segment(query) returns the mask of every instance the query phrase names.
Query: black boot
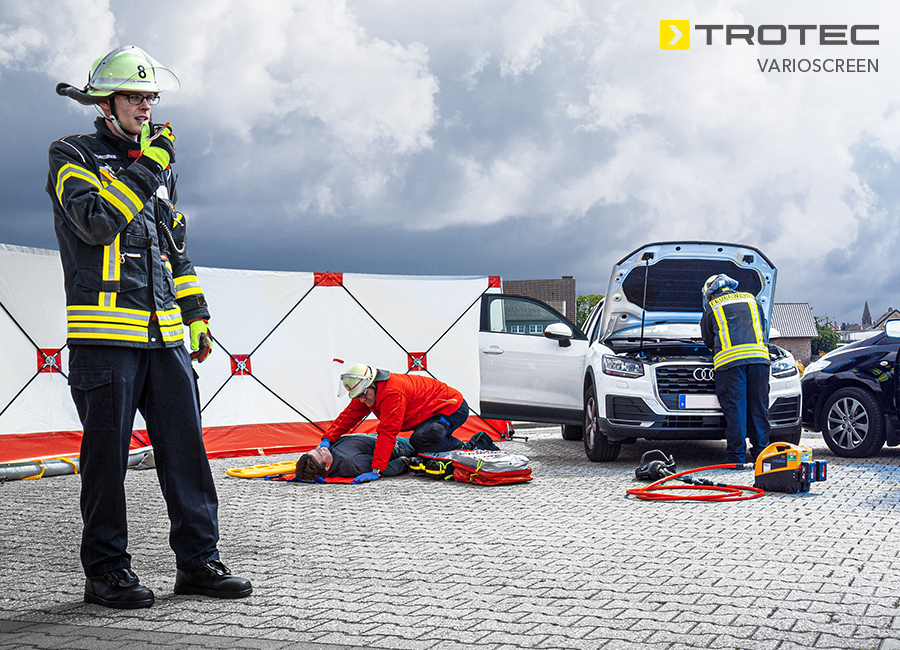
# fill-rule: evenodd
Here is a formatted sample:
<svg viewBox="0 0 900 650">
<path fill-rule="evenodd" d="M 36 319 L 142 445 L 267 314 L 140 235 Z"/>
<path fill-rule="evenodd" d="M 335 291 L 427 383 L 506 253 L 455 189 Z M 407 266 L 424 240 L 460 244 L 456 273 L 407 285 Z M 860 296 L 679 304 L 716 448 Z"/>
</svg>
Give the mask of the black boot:
<svg viewBox="0 0 900 650">
<path fill-rule="evenodd" d="M 149 607 L 154 604 L 154 595 L 150 589 L 141 585 L 137 576 L 130 568 L 115 569 L 100 576 L 86 578 L 84 600 L 87 603 L 97 604 L 105 607 L 123 609 L 131 609 Z"/>
<path fill-rule="evenodd" d="M 486 432 L 480 431 L 472 436 L 469 441 L 463 444 L 462 449 L 467 450 L 477 449 L 491 451 L 499 451 L 499 447 L 494 443 L 490 436 Z"/>
<path fill-rule="evenodd" d="M 231 573 L 223 563 L 217 560 L 212 560 L 201 567 L 190 571 L 178 569 L 176 575 L 174 592 L 181 595 L 198 594 L 218 598 L 240 598 L 248 596 L 252 593 L 252 586 L 249 580 L 231 575 Z"/>
</svg>

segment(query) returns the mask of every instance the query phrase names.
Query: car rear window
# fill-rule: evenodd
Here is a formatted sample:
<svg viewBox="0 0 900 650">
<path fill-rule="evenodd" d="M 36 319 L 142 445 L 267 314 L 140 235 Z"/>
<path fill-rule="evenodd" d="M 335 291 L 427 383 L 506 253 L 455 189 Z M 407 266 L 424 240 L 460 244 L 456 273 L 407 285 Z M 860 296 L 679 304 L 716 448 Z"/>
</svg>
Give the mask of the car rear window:
<svg viewBox="0 0 900 650">
<path fill-rule="evenodd" d="M 761 278 L 755 270 L 739 267 L 729 261 L 717 260 L 664 259 L 653 265 L 635 267 L 623 281 L 623 290 L 628 301 L 649 311 L 672 312 L 703 312 L 702 287 L 706 280 L 711 276 L 723 273 L 739 282 L 738 290 L 745 291 L 757 296 L 762 288 Z M 645 275 L 647 274 L 646 307 L 643 303 Z"/>
</svg>

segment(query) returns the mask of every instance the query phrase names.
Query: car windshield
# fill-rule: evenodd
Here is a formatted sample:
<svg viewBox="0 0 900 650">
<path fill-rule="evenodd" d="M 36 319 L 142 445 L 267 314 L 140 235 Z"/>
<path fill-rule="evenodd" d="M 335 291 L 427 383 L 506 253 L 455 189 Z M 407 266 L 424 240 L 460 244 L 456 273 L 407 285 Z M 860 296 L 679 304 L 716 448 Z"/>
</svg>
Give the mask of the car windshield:
<svg viewBox="0 0 900 650">
<path fill-rule="evenodd" d="M 699 323 L 669 322 L 662 321 L 658 322 L 646 322 L 643 329 L 643 338 L 648 339 L 688 340 L 701 338 Z M 641 328 L 639 325 L 615 332 L 609 339 L 618 340 L 636 338 L 641 337 Z"/>
</svg>

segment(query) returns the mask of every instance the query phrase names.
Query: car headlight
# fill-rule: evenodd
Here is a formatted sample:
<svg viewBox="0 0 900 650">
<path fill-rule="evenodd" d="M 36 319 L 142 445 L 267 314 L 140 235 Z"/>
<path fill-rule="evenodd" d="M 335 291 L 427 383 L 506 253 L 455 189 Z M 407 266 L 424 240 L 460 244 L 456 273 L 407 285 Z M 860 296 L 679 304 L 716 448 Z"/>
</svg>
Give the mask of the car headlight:
<svg viewBox="0 0 900 650">
<path fill-rule="evenodd" d="M 640 362 L 625 358 L 614 356 L 604 355 L 602 358 L 602 370 L 604 374 L 616 376 L 629 377 L 639 377 L 644 375 L 644 365 Z"/>
<path fill-rule="evenodd" d="M 795 375 L 799 372 L 793 357 L 789 356 L 771 364 L 770 371 L 772 376 L 778 378 L 785 378 Z"/>
<path fill-rule="evenodd" d="M 827 367 L 831 364 L 830 360 L 823 359 L 819 359 L 806 366 L 805 370 L 805 374 L 809 374 L 815 372 L 821 371 Z"/>
</svg>

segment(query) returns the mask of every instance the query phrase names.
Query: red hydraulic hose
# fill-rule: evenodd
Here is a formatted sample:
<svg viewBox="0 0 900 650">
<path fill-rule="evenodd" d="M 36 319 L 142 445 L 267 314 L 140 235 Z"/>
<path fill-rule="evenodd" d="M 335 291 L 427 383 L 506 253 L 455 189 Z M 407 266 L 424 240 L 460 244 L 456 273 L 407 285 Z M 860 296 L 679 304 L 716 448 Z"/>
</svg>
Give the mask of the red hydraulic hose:
<svg viewBox="0 0 900 650">
<path fill-rule="evenodd" d="M 718 469 L 743 469 L 744 465 L 731 463 L 709 466 L 687 470 L 665 477 L 646 486 L 627 490 L 627 494 L 646 500 L 673 501 L 679 500 L 694 501 L 716 501 L 720 502 L 746 500 L 757 498 L 766 493 L 763 489 L 755 487 L 714 483 L 700 478 L 700 484 L 678 485 L 662 485 L 667 482 L 692 473 Z M 670 490 L 706 490 L 707 494 L 682 495 L 666 493 Z M 681 479 L 690 482 L 692 479 Z"/>
</svg>

